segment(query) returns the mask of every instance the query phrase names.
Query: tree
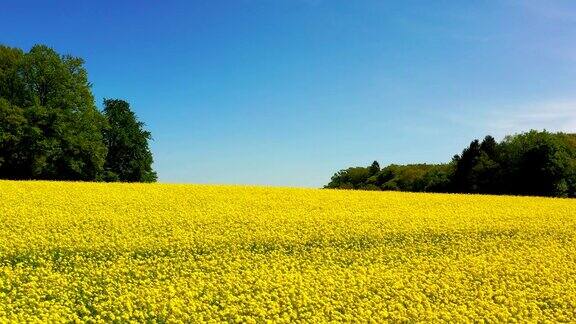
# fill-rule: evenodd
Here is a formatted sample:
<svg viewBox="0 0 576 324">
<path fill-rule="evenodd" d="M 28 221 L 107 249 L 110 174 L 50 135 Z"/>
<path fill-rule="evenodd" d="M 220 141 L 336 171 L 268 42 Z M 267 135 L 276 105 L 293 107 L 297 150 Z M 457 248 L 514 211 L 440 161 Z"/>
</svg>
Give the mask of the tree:
<svg viewBox="0 0 576 324">
<path fill-rule="evenodd" d="M 491 136 L 487 135 L 480 144 L 479 153 L 471 170 L 471 180 L 476 191 L 480 193 L 498 193 L 502 191 L 501 174 L 501 169 L 500 162 L 501 158 L 499 150 L 499 146 L 495 139 Z"/>
<path fill-rule="evenodd" d="M 105 125 L 105 121 L 101 113 L 96 108 L 82 59 L 69 56 L 61 56 L 48 46 L 36 45 L 27 54 L 20 50 L 0 45 L 0 106 L 2 117 L 0 131 L 0 177 L 15 179 L 91 180 L 96 179 L 103 169 L 106 151 L 102 138 L 102 129 Z"/>
<path fill-rule="evenodd" d="M 106 99 L 104 102 L 104 114 L 108 122 L 108 127 L 104 131 L 104 141 L 108 149 L 108 153 L 104 167 L 105 171 L 105 180 L 118 180 L 128 182 L 153 182 L 157 180 L 157 175 L 152 169 L 153 158 L 148 143 L 151 138 L 151 133 L 144 129 L 144 124 L 138 120 L 135 114 L 130 108 L 129 103 L 123 100 L 115 99 Z"/>
<path fill-rule="evenodd" d="M 15 178 L 25 178 L 28 172 L 24 172 L 27 166 L 25 152 L 22 151 L 23 141 L 28 128 L 27 121 L 22 108 L 13 105 L 4 98 L 0 98 L 0 175 L 6 178 L 10 175 Z"/>
<path fill-rule="evenodd" d="M 453 174 L 452 183 L 453 187 L 456 192 L 476 192 L 477 189 L 473 179 L 473 168 L 476 164 L 481 152 L 480 149 L 480 144 L 478 140 L 473 140 L 468 147 L 463 150 L 461 155 L 454 156 L 453 161 L 455 165 L 454 176 Z"/>
<path fill-rule="evenodd" d="M 576 197 L 576 134 L 552 133 L 534 130 L 526 133 L 509 136 L 499 143 L 491 136 L 487 136 L 481 141 L 475 140 L 459 155 L 455 155 L 451 163 L 434 165 L 429 164 L 391 165 L 382 168 L 375 162 L 370 166 L 344 169 L 335 174 L 327 188 L 335 188 L 372 189 L 410 191 L 480 193 L 569 197 Z"/>
<path fill-rule="evenodd" d="M 372 176 L 376 174 L 380 171 L 380 166 L 378 162 L 377 161 L 373 161 L 373 162 L 370 166 L 368 171 L 369 171 L 370 176 Z"/>
<path fill-rule="evenodd" d="M 324 188 L 334 188 L 351 189 L 349 188 L 357 189 L 364 185 L 364 184 L 369 177 L 369 172 L 368 168 L 364 167 L 349 167 L 351 168 L 340 170 L 331 178 L 331 182 Z"/>
<path fill-rule="evenodd" d="M 505 180 L 508 185 L 507 191 L 515 194 L 549 196 L 574 196 L 574 176 L 576 168 L 576 147 L 572 146 L 570 136 L 563 134 L 554 134 L 547 132 L 530 131 L 530 132 L 507 137 L 503 142 L 506 165 L 505 166 Z"/>
</svg>

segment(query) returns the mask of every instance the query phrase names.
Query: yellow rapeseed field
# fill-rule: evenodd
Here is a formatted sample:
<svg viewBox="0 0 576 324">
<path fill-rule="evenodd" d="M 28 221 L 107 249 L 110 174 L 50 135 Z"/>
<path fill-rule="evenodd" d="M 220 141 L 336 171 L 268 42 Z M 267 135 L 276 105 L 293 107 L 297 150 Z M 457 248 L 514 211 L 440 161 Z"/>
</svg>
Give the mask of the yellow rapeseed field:
<svg viewBox="0 0 576 324">
<path fill-rule="evenodd" d="M 73 321 L 243 322 L 408 321 L 576 321 L 576 200 L 560 199 L 383 192 L 370 192 L 231 186 L 145 184 L 121 184 L 0 181 L 0 322 Z"/>
</svg>

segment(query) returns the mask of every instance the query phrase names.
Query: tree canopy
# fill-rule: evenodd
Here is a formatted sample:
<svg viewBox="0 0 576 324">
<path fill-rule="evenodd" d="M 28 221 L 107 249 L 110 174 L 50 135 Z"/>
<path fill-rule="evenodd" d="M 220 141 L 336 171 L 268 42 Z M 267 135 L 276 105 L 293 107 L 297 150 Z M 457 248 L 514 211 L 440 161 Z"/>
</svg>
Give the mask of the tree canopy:
<svg viewBox="0 0 576 324">
<path fill-rule="evenodd" d="M 450 163 L 433 165 L 429 164 L 390 165 L 375 173 L 377 161 L 366 167 L 353 167 L 338 171 L 324 188 L 376 190 L 388 190 L 498 194 L 576 197 L 576 135 L 532 130 L 532 131 L 505 137 L 499 144 L 492 136 L 486 136 L 482 141 L 474 140 L 459 155 L 455 155 Z"/>
<path fill-rule="evenodd" d="M 104 101 L 104 114 L 108 121 L 109 125 L 104 131 L 104 140 L 108 149 L 106 160 L 104 167 L 106 171 L 106 176 L 122 181 L 133 182 L 151 182 L 156 181 L 156 174 L 152 169 L 153 158 L 147 142 L 151 139 L 151 133 L 143 129 L 144 124 L 138 120 L 126 101 L 114 99 L 108 99 Z"/>
<path fill-rule="evenodd" d="M 108 117 L 97 109 L 82 58 L 65 55 L 61 55 L 49 47 L 42 45 L 36 45 L 26 52 L 19 49 L 0 45 L 0 178 L 9 179 L 34 179 L 94 181 L 103 179 L 109 148 L 104 138 L 110 129 Z M 151 162 L 151 156 L 137 155 L 145 160 L 144 164 Z M 143 177 L 147 180 L 156 178 L 150 173 Z M 151 135 L 147 133 L 146 141 Z M 142 142 L 141 138 L 133 140 Z"/>
</svg>

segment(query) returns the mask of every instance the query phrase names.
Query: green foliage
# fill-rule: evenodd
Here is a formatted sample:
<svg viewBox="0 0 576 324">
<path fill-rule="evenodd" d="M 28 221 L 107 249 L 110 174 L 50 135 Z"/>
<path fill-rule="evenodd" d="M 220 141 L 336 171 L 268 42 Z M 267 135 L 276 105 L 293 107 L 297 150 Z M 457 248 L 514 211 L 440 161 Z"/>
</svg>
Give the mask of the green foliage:
<svg viewBox="0 0 576 324">
<path fill-rule="evenodd" d="M 65 55 L 60 55 L 47 46 L 36 45 L 28 52 L 0 45 L 0 178 L 17 179 L 83 180 L 87 181 L 116 179 L 109 172 L 104 170 L 108 150 L 103 137 L 107 128 L 107 121 L 104 115 L 96 108 L 84 64 L 83 59 Z M 141 177 L 149 181 L 155 179 L 155 175 L 150 172 Z M 152 156 L 140 155 L 146 160 Z"/>
<path fill-rule="evenodd" d="M 358 189 L 366 182 L 370 175 L 368 168 L 360 167 L 352 167 L 345 170 L 341 170 L 335 174 L 332 178 L 331 182 L 327 186 L 327 188 L 357 189 Z"/>
<path fill-rule="evenodd" d="M 488 193 L 498 193 L 498 188 L 501 187 L 499 174 L 500 166 L 498 161 L 500 154 L 498 145 L 492 136 L 486 136 L 481 144 L 478 140 L 472 141 L 468 148 L 464 149 L 461 155 L 456 155 L 453 159 L 453 163 L 455 167 L 451 182 L 452 188 L 455 192 L 464 192 L 475 193 L 479 192 Z"/>
<path fill-rule="evenodd" d="M 528 195 L 555 196 L 576 196 L 576 145 L 574 145 L 573 136 L 560 133 L 554 134 L 547 132 L 531 131 L 527 133 L 507 137 L 501 144 L 503 148 L 502 162 L 505 166 L 504 178 L 507 184 L 507 191 L 517 194 Z"/>
<path fill-rule="evenodd" d="M 427 164 L 405 165 L 390 165 L 374 173 L 374 162 L 371 166 L 365 167 L 355 167 L 341 170 L 332 177 L 332 181 L 324 188 L 338 188 L 370 190 L 391 190 L 414 191 L 445 191 L 449 181 L 450 165 L 431 165 Z"/>
<path fill-rule="evenodd" d="M 376 161 L 374 161 L 371 165 L 368 170 L 370 176 L 373 176 L 377 174 L 380 170 L 380 166 L 378 162 Z"/>
<path fill-rule="evenodd" d="M 36 45 L 28 53 L 0 45 L 0 97 L 1 101 L 0 152 L 0 178 L 23 179 L 93 180 L 101 172 L 106 154 L 106 148 L 103 143 L 101 129 L 105 124 L 105 120 L 96 108 L 82 60 L 69 56 L 61 56 L 46 46 Z"/>
<path fill-rule="evenodd" d="M 144 125 L 142 122 L 138 121 L 136 116 L 126 101 L 108 99 L 104 101 L 104 113 L 110 126 L 104 130 L 104 139 L 108 149 L 108 154 L 106 159 L 105 168 L 109 179 L 114 173 L 120 181 L 133 182 L 152 182 L 156 181 L 156 174 L 152 169 L 153 158 L 147 142 L 151 139 L 151 133 L 143 129 Z"/>
<path fill-rule="evenodd" d="M 24 143 L 24 139 L 25 135 L 29 130 L 23 108 L 12 105 L 5 98 L 0 98 L 0 174 L 9 172 L 23 169 L 26 163 L 26 155 L 22 152 L 20 148 Z"/>
<path fill-rule="evenodd" d="M 362 190 L 373 191 L 378 191 L 382 189 L 374 184 L 369 183 L 364 185 L 363 185 L 358 189 Z"/>
<path fill-rule="evenodd" d="M 355 167 L 339 171 L 325 188 L 335 188 L 372 189 L 410 191 L 480 193 L 572 197 L 576 197 L 576 134 L 571 134 L 531 131 L 526 133 L 509 136 L 499 143 L 492 136 L 486 136 L 482 142 L 475 140 L 448 164 L 431 165 L 427 164 L 399 165 L 390 165 L 376 172 L 377 161 L 368 167 Z"/>
<path fill-rule="evenodd" d="M 381 172 L 384 176 L 380 178 L 387 180 L 383 183 L 376 183 L 383 188 L 391 188 L 392 190 L 413 191 L 443 191 L 446 184 L 447 175 L 449 168 L 449 166 L 441 164 L 440 165 L 430 164 L 415 164 L 411 165 L 391 165 L 384 168 Z"/>
</svg>

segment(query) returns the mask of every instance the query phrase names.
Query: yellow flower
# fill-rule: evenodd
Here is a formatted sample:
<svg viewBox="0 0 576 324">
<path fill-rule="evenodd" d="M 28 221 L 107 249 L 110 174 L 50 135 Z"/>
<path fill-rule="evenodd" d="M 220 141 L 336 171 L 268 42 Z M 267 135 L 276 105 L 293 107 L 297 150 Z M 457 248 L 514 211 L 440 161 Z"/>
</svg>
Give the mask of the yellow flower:
<svg viewBox="0 0 576 324">
<path fill-rule="evenodd" d="M 348 191 L 237 186 L 0 181 L 0 322 L 100 322 L 121 321 L 144 322 L 319 322 L 336 321 L 373 322 L 504 321 L 541 322 L 576 321 L 576 283 L 573 276 L 576 263 L 576 201 L 567 199 L 470 195 Z"/>
</svg>

